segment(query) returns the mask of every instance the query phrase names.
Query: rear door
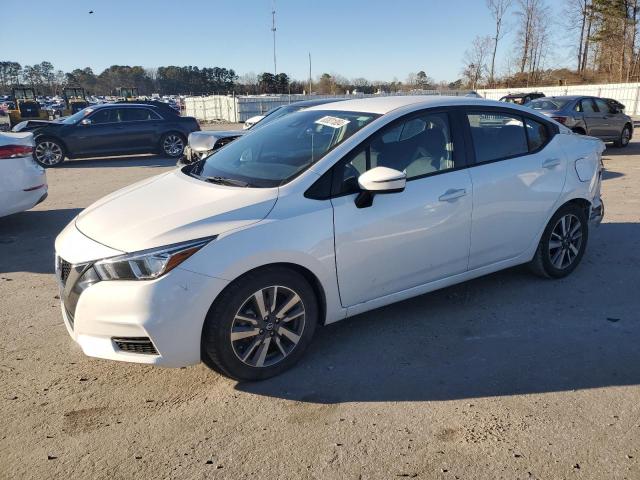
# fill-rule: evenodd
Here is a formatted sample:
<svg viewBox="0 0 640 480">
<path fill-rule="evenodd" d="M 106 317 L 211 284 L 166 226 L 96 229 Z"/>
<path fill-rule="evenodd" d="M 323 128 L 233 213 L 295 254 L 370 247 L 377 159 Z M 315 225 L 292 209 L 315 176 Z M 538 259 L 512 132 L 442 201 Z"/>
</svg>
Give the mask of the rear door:
<svg viewBox="0 0 640 480">
<path fill-rule="evenodd" d="M 126 151 L 132 151 L 148 152 L 154 150 L 158 147 L 158 141 L 156 133 L 162 120 L 160 116 L 150 109 L 145 107 L 125 107 L 120 109 L 121 122 L 120 126 L 123 130 L 123 135 L 127 139 L 123 147 Z"/>
<path fill-rule="evenodd" d="M 473 213 L 469 270 L 516 258 L 528 250 L 547 221 L 562 191 L 566 175 L 566 158 L 560 146 L 560 135 L 555 135 L 555 127 L 536 117 L 529 117 L 518 111 L 473 109 L 467 112 L 468 134 L 472 141 L 475 164 L 469 169 L 473 185 Z"/>
</svg>

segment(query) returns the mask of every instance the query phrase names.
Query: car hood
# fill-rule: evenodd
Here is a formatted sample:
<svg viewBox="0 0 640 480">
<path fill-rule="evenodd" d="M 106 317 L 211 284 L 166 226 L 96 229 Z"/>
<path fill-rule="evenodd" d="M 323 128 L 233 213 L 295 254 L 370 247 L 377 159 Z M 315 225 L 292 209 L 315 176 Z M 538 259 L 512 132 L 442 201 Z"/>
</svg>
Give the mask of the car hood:
<svg viewBox="0 0 640 480">
<path fill-rule="evenodd" d="M 229 131 L 195 131 L 190 134 L 188 140 L 189 147 L 196 151 L 208 151 L 213 149 L 216 141 L 223 138 L 238 137 L 244 135 L 247 131 L 239 130 L 233 130 Z"/>
<path fill-rule="evenodd" d="M 265 189 L 233 187 L 214 184 L 195 179 L 177 170 L 142 181 L 106 196 L 85 209 L 76 219 L 76 227 L 86 236 L 108 247 L 125 252 L 132 252 L 220 234 L 258 222 L 266 217 L 275 204 L 278 194 L 278 188 Z"/>
</svg>

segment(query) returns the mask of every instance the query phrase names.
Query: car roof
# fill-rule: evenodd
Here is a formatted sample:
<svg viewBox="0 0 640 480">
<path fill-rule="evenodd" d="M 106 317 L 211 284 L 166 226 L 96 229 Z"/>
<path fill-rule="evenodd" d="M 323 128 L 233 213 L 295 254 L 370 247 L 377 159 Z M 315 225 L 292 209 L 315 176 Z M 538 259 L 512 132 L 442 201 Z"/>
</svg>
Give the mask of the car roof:
<svg viewBox="0 0 640 480">
<path fill-rule="evenodd" d="M 414 105 L 420 108 L 430 108 L 444 106 L 454 106 L 458 105 L 471 106 L 492 106 L 505 108 L 505 103 L 481 98 L 462 97 L 431 95 L 432 96 L 422 95 L 409 95 L 405 96 L 394 96 L 361 98 L 349 100 L 339 101 L 309 108 L 308 110 L 319 110 L 352 111 L 367 113 L 386 114 L 392 111 L 400 108 Z M 516 108 L 511 106 L 507 108 Z"/>
</svg>

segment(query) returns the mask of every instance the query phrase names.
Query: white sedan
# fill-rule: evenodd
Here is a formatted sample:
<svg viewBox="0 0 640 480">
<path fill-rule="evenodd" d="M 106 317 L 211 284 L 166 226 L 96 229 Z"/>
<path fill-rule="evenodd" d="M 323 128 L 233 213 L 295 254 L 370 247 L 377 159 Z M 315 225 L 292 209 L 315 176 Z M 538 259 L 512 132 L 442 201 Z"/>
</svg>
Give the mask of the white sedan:
<svg viewBox="0 0 640 480">
<path fill-rule="evenodd" d="M 600 194 L 602 141 L 574 134 L 563 126 L 531 110 L 502 103 L 468 98 L 407 96 L 353 100 L 308 108 L 238 139 L 204 161 L 148 179 L 103 198 L 83 211 L 56 239 L 56 261 L 64 321 L 71 336 L 89 356 L 177 367 L 203 362 L 236 380 L 264 379 L 295 365 L 309 344 L 317 327 L 366 311 L 520 264 L 528 264 L 536 274 L 557 279 L 572 273 L 584 255 L 591 226 L 600 223 L 604 212 Z"/>
<path fill-rule="evenodd" d="M 0 217 L 27 210 L 46 199 L 48 189 L 45 170 L 32 159 L 34 142 L 32 133 L 0 133 Z"/>
</svg>

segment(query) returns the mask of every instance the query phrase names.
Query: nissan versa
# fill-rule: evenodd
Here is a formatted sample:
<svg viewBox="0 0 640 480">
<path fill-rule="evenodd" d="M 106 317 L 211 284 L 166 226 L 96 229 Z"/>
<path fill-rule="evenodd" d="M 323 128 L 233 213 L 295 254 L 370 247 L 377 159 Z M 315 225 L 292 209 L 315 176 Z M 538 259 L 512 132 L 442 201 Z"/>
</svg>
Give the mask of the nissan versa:
<svg viewBox="0 0 640 480">
<path fill-rule="evenodd" d="M 237 380 L 256 380 L 276 375 L 295 364 L 307 348 L 317 326 L 519 264 L 528 264 L 535 273 L 552 279 L 567 276 L 578 266 L 585 252 L 590 226 L 601 222 L 604 208 L 600 197 L 602 141 L 576 134 L 549 118 L 525 107 L 469 98 L 431 98 L 406 96 L 352 100 L 321 105 L 288 115 L 229 144 L 203 160 L 138 183 L 99 200 L 78 215 L 56 239 L 56 268 L 66 329 L 88 356 L 176 367 L 202 362 Z"/>
</svg>

